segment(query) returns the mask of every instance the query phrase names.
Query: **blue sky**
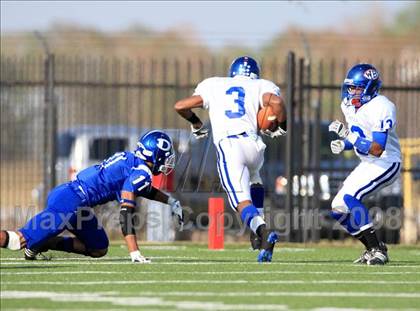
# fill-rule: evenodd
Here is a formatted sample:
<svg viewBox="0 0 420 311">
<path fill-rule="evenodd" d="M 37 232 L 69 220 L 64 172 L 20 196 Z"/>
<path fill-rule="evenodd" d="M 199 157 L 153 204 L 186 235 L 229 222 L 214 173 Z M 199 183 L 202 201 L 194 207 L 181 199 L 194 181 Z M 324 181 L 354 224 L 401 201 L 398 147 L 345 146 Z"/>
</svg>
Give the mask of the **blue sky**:
<svg viewBox="0 0 420 311">
<path fill-rule="evenodd" d="M 233 41 L 252 47 L 256 47 L 276 34 L 286 29 L 292 25 L 304 27 L 308 29 L 318 29 L 333 28 L 338 29 L 351 28 L 351 24 L 369 12 L 377 11 L 387 19 L 409 5 L 410 1 L 199 1 L 54 1 L 9 1 L 1 0 L 1 33 L 23 31 L 44 30 L 54 22 L 70 23 L 94 28 L 106 32 L 114 32 L 126 29 L 131 25 L 138 24 L 147 26 L 157 30 L 165 30 L 182 25 L 190 27 L 197 33 L 198 37 L 211 47 L 218 47 Z"/>
</svg>

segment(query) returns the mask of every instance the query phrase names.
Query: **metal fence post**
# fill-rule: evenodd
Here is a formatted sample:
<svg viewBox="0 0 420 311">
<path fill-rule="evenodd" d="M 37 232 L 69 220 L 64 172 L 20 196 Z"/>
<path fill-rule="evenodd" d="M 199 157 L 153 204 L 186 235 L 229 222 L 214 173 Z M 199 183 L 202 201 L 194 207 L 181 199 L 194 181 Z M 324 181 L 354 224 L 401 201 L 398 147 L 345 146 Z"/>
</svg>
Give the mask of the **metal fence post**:
<svg viewBox="0 0 420 311">
<path fill-rule="evenodd" d="M 321 131 L 321 121 L 322 109 L 323 89 L 321 88 L 318 93 L 317 99 L 313 102 L 314 115 L 314 119 L 313 134 L 312 138 L 313 142 L 312 149 L 311 166 L 313 174 L 314 186 L 314 192 L 312 198 L 312 210 L 314 215 L 319 215 L 321 203 L 320 187 L 321 165 L 320 161 Z M 320 237 L 320 230 L 314 224 L 311 231 L 311 241 L 314 242 L 319 241 Z M 318 80 L 319 86 L 323 86 L 324 71 L 323 61 L 321 60 L 319 64 L 318 73 L 319 78 Z"/>
<path fill-rule="evenodd" d="M 299 194 L 297 200 L 298 208 L 300 215 L 300 227 L 298 231 L 297 242 L 306 242 L 307 238 L 307 216 L 308 210 L 304 203 L 305 199 L 308 195 L 307 190 L 307 180 L 305 184 L 301 181 L 303 176 L 308 176 L 304 170 L 304 150 L 306 142 L 304 130 L 305 127 L 304 112 L 304 58 L 299 58 L 298 62 L 298 66 L 297 73 L 298 71 L 297 84 L 297 103 L 296 103 L 298 114 L 299 123 L 298 124 L 299 129 L 298 133 L 296 148 L 296 172 L 299 177 L 299 183 L 298 181 L 299 189 L 298 188 Z M 305 197 L 302 197 L 302 192 L 305 193 Z"/>
<path fill-rule="evenodd" d="M 56 173 L 55 169 L 56 163 L 56 148 L 57 116 L 57 111 L 54 98 L 55 68 L 55 58 L 53 54 L 48 53 L 44 63 L 45 68 L 44 75 L 45 90 L 44 105 L 44 171 L 43 182 L 44 186 L 43 193 L 43 205 L 45 205 L 49 190 L 55 186 L 56 178 Z M 41 206 L 41 210 L 45 207 Z"/>
<path fill-rule="evenodd" d="M 294 173 L 293 156 L 293 146 L 294 136 L 293 132 L 294 124 L 294 106 L 295 78 L 295 55 L 293 52 L 289 52 L 287 62 L 287 75 L 286 79 L 287 87 L 287 96 L 286 100 L 287 102 L 287 125 L 286 148 L 286 174 L 287 182 L 286 205 L 286 212 L 289 213 L 290 220 L 290 224 L 289 233 L 286 238 L 289 242 L 292 234 L 293 222 L 293 177 Z"/>
</svg>

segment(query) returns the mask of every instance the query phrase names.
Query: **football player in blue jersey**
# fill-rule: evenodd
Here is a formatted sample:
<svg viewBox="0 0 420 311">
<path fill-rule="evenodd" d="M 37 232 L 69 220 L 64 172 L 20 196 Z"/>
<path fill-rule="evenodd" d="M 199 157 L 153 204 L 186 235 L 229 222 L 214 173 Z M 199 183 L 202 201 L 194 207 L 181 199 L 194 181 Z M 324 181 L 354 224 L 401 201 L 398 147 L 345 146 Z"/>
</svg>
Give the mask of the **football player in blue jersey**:
<svg viewBox="0 0 420 311">
<path fill-rule="evenodd" d="M 28 221 L 24 227 L 16 231 L 1 231 L 0 238 L 0 246 L 14 250 L 25 249 L 25 258 L 29 260 L 35 259 L 37 254 L 49 250 L 56 250 L 81 254 L 93 257 L 103 257 L 107 252 L 109 243 L 106 233 L 91 210 L 93 206 L 115 200 L 120 201 L 120 223 L 132 262 L 147 263 L 151 261 L 140 253 L 137 242 L 133 219 L 136 203 L 136 197 L 142 197 L 154 200 L 170 205 L 172 212 L 178 219 L 181 229 L 183 225 L 183 211 L 179 201 L 152 186 L 152 175 L 169 174 L 175 167 L 175 154 L 172 142 L 169 136 L 163 132 L 156 130 L 147 133 L 141 137 L 134 152 L 120 152 L 105 160 L 101 163 L 82 170 L 77 176 L 75 180 L 54 188 L 49 194 L 45 209 Z M 57 236 L 65 230 L 72 232 L 74 237 Z"/>
</svg>

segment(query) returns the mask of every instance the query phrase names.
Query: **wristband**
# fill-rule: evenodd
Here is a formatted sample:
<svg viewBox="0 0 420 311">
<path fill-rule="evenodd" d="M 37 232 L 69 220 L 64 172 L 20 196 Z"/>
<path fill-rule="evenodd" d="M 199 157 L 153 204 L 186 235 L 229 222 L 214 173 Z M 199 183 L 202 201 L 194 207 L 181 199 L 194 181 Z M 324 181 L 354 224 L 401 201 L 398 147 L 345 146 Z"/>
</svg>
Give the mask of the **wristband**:
<svg viewBox="0 0 420 311">
<path fill-rule="evenodd" d="M 192 124 L 195 124 L 201 122 L 201 121 L 193 111 L 191 117 L 185 119 L 188 121 Z"/>
<path fill-rule="evenodd" d="M 353 149 L 353 144 L 349 141 L 346 139 L 344 141 L 344 150 L 349 150 Z"/>
<path fill-rule="evenodd" d="M 136 201 L 127 199 L 121 199 L 120 202 L 121 205 L 127 205 L 135 207 L 136 205 Z"/>
<path fill-rule="evenodd" d="M 347 137 L 347 140 L 355 147 L 361 152 L 365 154 L 368 154 L 372 144 L 372 142 L 366 139 L 361 137 L 354 133 L 350 133 Z"/>
</svg>

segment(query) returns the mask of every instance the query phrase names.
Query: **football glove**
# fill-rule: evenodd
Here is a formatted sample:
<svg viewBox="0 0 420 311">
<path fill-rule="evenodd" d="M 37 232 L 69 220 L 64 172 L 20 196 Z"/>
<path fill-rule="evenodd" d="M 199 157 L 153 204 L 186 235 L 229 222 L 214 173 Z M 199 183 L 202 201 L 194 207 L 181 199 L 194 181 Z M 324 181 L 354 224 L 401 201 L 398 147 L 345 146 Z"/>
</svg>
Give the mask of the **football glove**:
<svg viewBox="0 0 420 311">
<path fill-rule="evenodd" d="M 180 203 L 177 199 L 170 197 L 169 196 L 168 203 L 171 207 L 172 215 L 177 217 L 179 225 L 179 231 L 183 231 L 184 221 L 184 215 L 182 207 Z"/>
<path fill-rule="evenodd" d="M 137 250 L 137 251 L 130 252 L 131 261 L 134 263 L 138 263 L 143 264 L 151 263 L 151 261 L 150 259 L 145 257 L 141 255 L 140 251 Z"/>
<path fill-rule="evenodd" d="M 329 124 L 329 131 L 331 132 L 335 132 L 340 138 L 345 139 L 349 133 L 349 131 L 341 121 L 336 120 Z"/>
<path fill-rule="evenodd" d="M 345 144 L 343 140 L 333 140 L 335 141 L 331 141 L 330 146 L 331 150 L 333 154 L 339 154 L 344 150 L 345 146 Z"/>
<path fill-rule="evenodd" d="M 200 139 L 205 138 L 208 136 L 209 131 L 210 130 L 203 125 L 198 129 L 195 129 L 192 124 L 191 126 L 191 130 L 193 135 L 196 139 Z"/>
<path fill-rule="evenodd" d="M 287 131 L 283 129 L 279 126 L 276 130 L 272 131 L 268 130 L 269 129 L 264 130 L 260 130 L 260 133 L 263 135 L 267 136 L 271 138 L 275 138 L 281 136 L 285 136 L 287 133 Z"/>
</svg>

